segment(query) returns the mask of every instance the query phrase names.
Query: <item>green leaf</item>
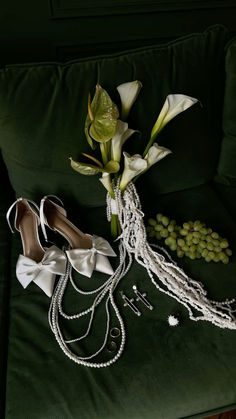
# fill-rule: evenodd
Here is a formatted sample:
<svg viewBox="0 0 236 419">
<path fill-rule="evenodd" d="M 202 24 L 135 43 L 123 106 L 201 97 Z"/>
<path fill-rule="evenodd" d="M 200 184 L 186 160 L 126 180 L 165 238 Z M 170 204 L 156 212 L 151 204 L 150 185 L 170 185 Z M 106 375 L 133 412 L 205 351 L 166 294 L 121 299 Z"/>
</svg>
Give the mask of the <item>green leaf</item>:
<svg viewBox="0 0 236 419">
<path fill-rule="evenodd" d="M 110 140 L 114 135 L 116 130 L 117 120 L 119 116 L 119 113 L 117 108 L 106 91 L 99 85 L 97 85 L 95 94 L 93 100 L 91 104 L 91 110 L 90 115 L 92 114 L 94 119 L 92 121 L 88 113 L 85 124 L 85 133 L 88 141 L 91 147 L 94 147 L 92 139 L 98 142 L 106 142 Z"/>
<path fill-rule="evenodd" d="M 74 161 L 70 156 L 71 166 L 73 169 L 81 174 L 89 176 L 98 174 L 98 173 L 103 171 L 103 169 L 94 165 L 80 162 Z"/>
<path fill-rule="evenodd" d="M 117 173 L 119 171 L 120 167 L 119 163 L 116 161 L 110 160 L 105 166 L 103 170 L 104 172 L 111 173 Z"/>
</svg>

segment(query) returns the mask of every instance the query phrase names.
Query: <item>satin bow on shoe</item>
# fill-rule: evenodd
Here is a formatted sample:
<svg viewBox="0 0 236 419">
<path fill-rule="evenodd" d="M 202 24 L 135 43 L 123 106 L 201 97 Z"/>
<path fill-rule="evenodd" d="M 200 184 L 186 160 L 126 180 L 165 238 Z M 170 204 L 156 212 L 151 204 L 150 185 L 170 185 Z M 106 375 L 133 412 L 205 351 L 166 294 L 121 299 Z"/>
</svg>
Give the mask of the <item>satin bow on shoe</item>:
<svg viewBox="0 0 236 419">
<path fill-rule="evenodd" d="M 106 274 L 112 275 L 114 272 L 107 257 L 108 256 L 113 257 L 117 255 L 113 250 L 109 243 L 104 238 L 93 235 L 92 238 L 92 248 L 88 249 L 83 249 L 79 248 L 66 251 L 67 256 L 71 264 L 76 271 L 88 277 L 92 277 L 93 269 Z"/>
<path fill-rule="evenodd" d="M 38 263 L 30 258 L 23 255 L 19 255 L 16 267 L 16 275 L 19 281 L 25 289 L 32 281 L 40 287 L 45 293 L 48 297 L 52 296 L 56 275 L 61 275 L 65 274 L 67 260 L 64 252 L 55 246 L 51 246 L 51 247 L 47 249 L 42 260 Z"/>
</svg>

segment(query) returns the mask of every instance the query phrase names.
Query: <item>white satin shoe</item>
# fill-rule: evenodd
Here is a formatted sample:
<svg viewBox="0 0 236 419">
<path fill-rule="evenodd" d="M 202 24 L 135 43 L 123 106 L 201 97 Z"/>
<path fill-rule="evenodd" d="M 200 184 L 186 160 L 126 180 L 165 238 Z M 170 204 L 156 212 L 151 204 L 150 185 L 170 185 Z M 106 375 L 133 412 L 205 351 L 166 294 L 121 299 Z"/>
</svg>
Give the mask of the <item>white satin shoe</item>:
<svg viewBox="0 0 236 419">
<path fill-rule="evenodd" d="M 22 198 L 19 198 L 11 205 L 6 215 L 7 221 L 12 233 L 15 233 L 10 222 L 10 215 L 14 207 L 16 206 L 14 226 L 16 230 L 20 232 L 23 248 L 23 254 L 19 255 L 16 266 L 16 277 L 25 289 L 32 281 L 43 290 L 48 297 L 52 296 L 56 275 L 62 275 L 65 273 L 67 260 L 64 252 L 55 246 L 51 246 L 50 248 L 43 248 L 39 240 L 38 230 L 40 223 L 39 217 L 33 208 L 34 207 L 39 211 L 37 204 L 33 201 Z"/>
<path fill-rule="evenodd" d="M 70 249 L 66 251 L 67 256 L 72 266 L 77 272 L 90 278 L 94 270 L 110 275 L 114 273 L 113 269 L 109 261 L 108 257 L 114 257 L 117 255 L 106 240 L 100 237 L 83 233 L 73 224 L 67 219 L 67 214 L 64 208 L 51 200 L 53 199 L 59 201 L 61 205 L 63 205 L 62 201 L 57 197 L 53 195 L 48 195 L 41 200 L 40 207 L 40 215 L 41 227 L 46 241 L 47 239 L 47 234 L 45 226 L 47 226 L 51 229 L 61 234 L 68 242 L 70 246 Z"/>
</svg>

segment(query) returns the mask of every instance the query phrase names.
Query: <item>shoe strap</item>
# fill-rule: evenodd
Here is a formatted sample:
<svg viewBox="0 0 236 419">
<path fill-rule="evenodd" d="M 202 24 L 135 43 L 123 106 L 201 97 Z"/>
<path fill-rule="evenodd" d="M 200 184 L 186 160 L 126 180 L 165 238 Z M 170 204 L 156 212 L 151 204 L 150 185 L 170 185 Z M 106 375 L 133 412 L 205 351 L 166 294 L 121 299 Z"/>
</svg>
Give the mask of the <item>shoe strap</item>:
<svg viewBox="0 0 236 419">
<path fill-rule="evenodd" d="M 62 200 L 55 195 L 46 195 L 48 196 L 44 196 L 40 203 L 40 207 L 39 212 L 41 227 L 44 238 L 48 243 L 47 233 L 46 231 L 46 227 L 47 225 L 50 229 L 51 228 L 48 223 L 44 213 L 44 208 L 45 200 L 48 199 L 52 202 L 50 198 L 52 198 L 58 201 L 59 201 L 63 208 L 64 208 L 64 204 L 63 204 Z"/>
<path fill-rule="evenodd" d="M 24 199 L 30 204 L 32 204 L 37 210 L 39 213 L 39 208 L 37 204 L 33 201 L 29 199 L 27 199 L 20 197 L 10 206 L 7 212 L 6 217 L 9 227 L 12 233 L 14 233 L 14 230 L 11 224 L 10 220 L 10 216 L 12 211 L 16 204 Z M 17 209 L 15 215 L 15 220 L 14 225 L 16 230 L 18 231 L 17 226 L 16 228 L 17 213 Z M 36 214 L 32 207 L 31 209 L 35 214 L 39 222 L 39 218 L 37 212 Z"/>
</svg>

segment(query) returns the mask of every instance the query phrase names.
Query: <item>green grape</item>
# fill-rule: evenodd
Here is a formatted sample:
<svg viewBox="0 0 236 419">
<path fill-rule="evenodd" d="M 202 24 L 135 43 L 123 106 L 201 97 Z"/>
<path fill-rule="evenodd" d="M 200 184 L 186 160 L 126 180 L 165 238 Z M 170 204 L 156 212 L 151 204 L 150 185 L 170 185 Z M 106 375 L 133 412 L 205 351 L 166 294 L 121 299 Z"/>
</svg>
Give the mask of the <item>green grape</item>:
<svg viewBox="0 0 236 419">
<path fill-rule="evenodd" d="M 224 258 L 222 261 L 224 264 L 228 264 L 229 262 L 229 258 L 226 254 Z"/>
<path fill-rule="evenodd" d="M 225 239 L 223 239 L 220 243 L 220 247 L 223 249 L 228 247 L 229 245 L 228 241 Z"/>
<path fill-rule="evenodd" d="M 165 216 L 162 216 L 162 217 L 161 221 L 164 226 L 168 226 L 169 222 L 169 218 Z"/>
<path fill-rule="evenodd" d="M 180 238 L 177 240 L 177 244 L 181 247 L 183 247 L 185 245 L 185 241 L 182 239 Z"/>
<path fill-rule="evenodd" d="M 159 221 L 157 222 L 161 222 L 162 218 L 163 215 L 160 213 L 159 212 L 156 216 L 156 219 Z"/>
<path fill-rule="evenodd" d="M 225 264 L 229 263 L 229 257 L 232 256 L 232 250 L 229 249 L 228 239 L 220 237 L 218 233 L 213 231 L 211 228 L 207 228 L 205 223 L 201 222 L 200 220 L 184 222 L 181 226 L 176 224 L 176 221 L 167 217 L 160 213 L 157 213 L 156 219 L 152 218 L 148 219 L 148 225 L 146 229 L 148 237 L 155 237 L 159 240 L 164 239 L 165 244 L 173 251 L 177 251 L 177 257 L 181 258 L 186 255 L 188 257 L 193 260 L 197 258 L 198 259 L 202 257 L 207 262 L 213 261 L 217 262 L 221 261 Z"/>
<path fill-rule="evenodd" d="M 155 226 L 157 223 L 155 219 L 151 218 L 148 220 L 148 222 L 151 226 Z"/>
<path fill-rule="evenodd" d="M 207 249 L 211 251 L 215 248 L 214 247 L 212 243 L 208 243 L 207 245 Z"/>
<path fill-rule="evenodd" d="M 208 258 L 209 256 L 212 260 L 214 258 L 215 254 L 213 251 L 211 251 L 208 253 Z"/>
<path fill-rule="evenodd" d="M 168 237 L 168 230 L 165 228 L 163 228 L 160 232 L 161 237 L 165 237 L 164 238 Z"/>
<path fill-rule="evenodd" d="M 219 262 L 220 260 L 219 256 L 217 255 L 219 254 L 215 254 L 213 258 L 214 263 L 215 262 Z"/>
<path fill-rule="evenodd" d="M 171 243 L 171 238 L 169 237 L 168 236 L 165 240 L 165 244 L 168 245 L 172 244 Z"/>
<path fill-rule="evenodd" d="M 204 258 L 208 256 L 208 252 L 209 253 L 207 249 L 203 249 L 202 253 L 201 253 Z"/>
<path fill-rule="evenodd" d="M 202 240 L 200 240 L 199 245 L 200 248 L 202 249 L 206 248 L 206 242 Z"/>
<path fill-rule="evenodd" d="M 223 260 L 225 257 L 225 253 L 222 251 L 218 253 L 218 256 L 221 261 L 223 261 Z"/>
</svg>

